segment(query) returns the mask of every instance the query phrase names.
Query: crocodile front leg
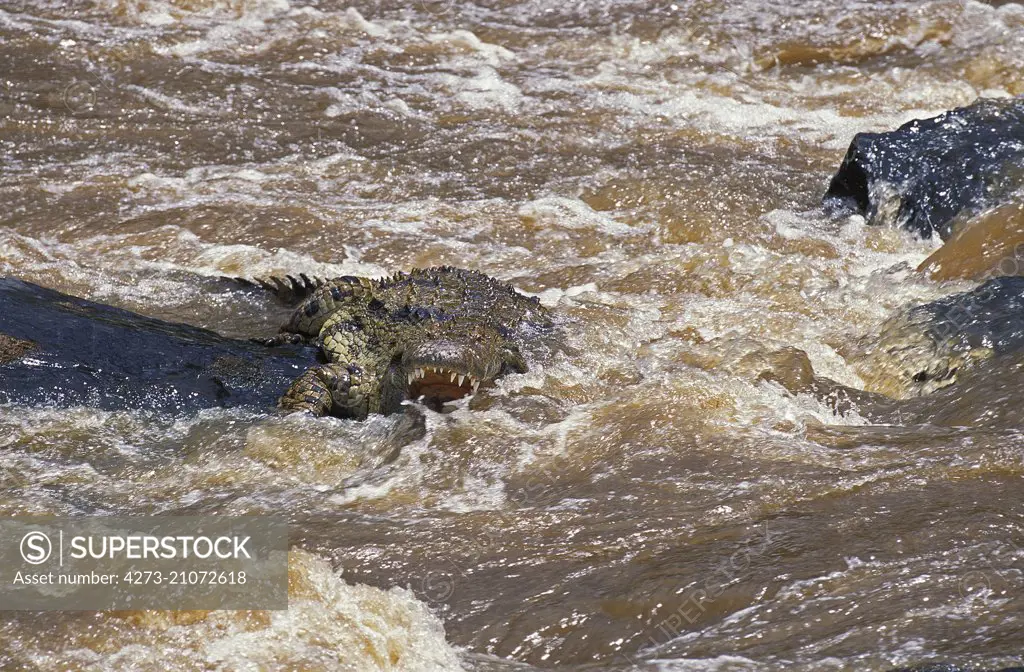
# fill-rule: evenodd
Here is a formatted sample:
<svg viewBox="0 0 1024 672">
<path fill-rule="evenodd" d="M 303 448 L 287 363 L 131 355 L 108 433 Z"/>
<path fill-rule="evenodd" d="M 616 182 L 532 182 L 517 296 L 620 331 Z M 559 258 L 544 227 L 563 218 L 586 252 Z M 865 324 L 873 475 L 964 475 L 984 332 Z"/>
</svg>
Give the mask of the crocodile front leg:
<svg viewBox="0 0 1024 672">
<path fill-rule="evenodd" d="M 308 369 L 293 383 L 279 402 L 279 407 L 289 412 L 302 411 L 309 412 L 315 416 L 332 415 L 345 418 L 362 419 L 366 417 L 371 409 L 370 404 L 376 383 L 358 366 L 340 363 L 329 363 Z"/>
</svg>

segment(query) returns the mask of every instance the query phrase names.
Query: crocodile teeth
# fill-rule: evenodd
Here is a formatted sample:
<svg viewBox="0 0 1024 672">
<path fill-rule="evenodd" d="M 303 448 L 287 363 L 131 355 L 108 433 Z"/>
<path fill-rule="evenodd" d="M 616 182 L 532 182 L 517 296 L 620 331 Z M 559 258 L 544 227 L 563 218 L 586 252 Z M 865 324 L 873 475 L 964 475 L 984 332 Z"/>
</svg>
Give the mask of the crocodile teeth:
<svg viewBox="0 0 1024 672">
<path fill-rule="evenodd" d="M 477 391 L 479 387 L 480 383 L 481 382 L 477 380 L 473 380 L 471 384 L 472 386 L 472 392 L 474 395 Z"/>
<path fill-rule="evenodd" d="M 458 383 L 461 388 L 466 377 L 467 376 L 459 374 L 461 375 L 458 375 Z"/>
<path fill-rule="evenodd" d="M 415 373 L 409 373 L 407 376 L 409 385 L 413 385 L 412 384 L 416 378 L 416 377 Z"/>
<path fill-rule="evenodd" d="M 453 371 L 450 375 L 450 382 L 454 382 L 455 381 L 458 374 L 454 372 Z"/>
<path fill-rule="evenodd" d="M 417 378 L 422 378 L 426 376 L 424 369 L 420 368 L 415 369 L 415 374 Z"/>
</svg>

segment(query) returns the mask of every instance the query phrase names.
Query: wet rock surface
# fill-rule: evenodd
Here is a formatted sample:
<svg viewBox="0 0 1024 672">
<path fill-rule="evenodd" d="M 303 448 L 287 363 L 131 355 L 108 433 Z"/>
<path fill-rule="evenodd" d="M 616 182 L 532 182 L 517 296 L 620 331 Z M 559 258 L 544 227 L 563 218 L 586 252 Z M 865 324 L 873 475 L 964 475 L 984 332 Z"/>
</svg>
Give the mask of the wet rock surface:
<svg viewBox="0 0 1024 672">
<path fill-rule="evenodd" d="M 959 217 L 971 215 L 1003 202 L 1024 186 L 1024 98 L 1002 100 L 981 99 L 968 106 L 952 110 L 933 118 L 914 120 L 893 131 L 882 133 L 860 133 L 855 136 L 838 171 L 832 179 L 822 202 L 831 213 L 860 213 L 872 224 L 896 225 L 927 238 L 936 232 L 944 241 L 951 236 Z"/>
<path fill-rule="evenodd" d="M 908 423 L 938 427 L 972 428 L 987 432 L 1016 431 L 1024 421 L 1024 408 L 1014 390 L 1024 376 L 1024 362 L 1018 357 L 989 359 L 957 376 L 957 383 L 925 396 L 897 401 L 888 406 L 879 403 L 875 408 L 874 420 L 895 424 Z M 996 449 L 996 455 L 1019 461 L 1021 452 L 1018 448 L 1008 446 Z"/>
<path fill-rule="evenodd" d="M 1024 277 L 999 277 L 991 280 L 971 291 L 954 295 L 912 308 L 886 321 L 877 334 L 864 341 L 861 359 L 857 364 L 870 390 L 896 397 L 920 396 L 953 384 L 964 371 L 989 358 L 1015 355 L 1024 345 Z"/>
<path fill-rule="evenodd" d="M 1024 274 L 1024 197 L 1015 203 L 1008 203 L 986 211 L 973 218 L 957 229 L 944 245 L 933 253 L 918 266 L 917 270 L 938 281 L 954 279 L 966 279 L 983 281 L 993 277 Z"/>
<path fill-rule="evenodd" d="M 68 295 L 12 278 L 0 278 L 0 403 L 64 406 L 86 405 L 108 410 L 141 408 L 166 412 L 185 412 L 208 407 L 253 406 L 271 408 L 295 376 L 317 359 L 314 348 L 292 346 L 268 348 L 247 341 L 227 338 L 201 328 L 159 320 Z"/>
</svg>

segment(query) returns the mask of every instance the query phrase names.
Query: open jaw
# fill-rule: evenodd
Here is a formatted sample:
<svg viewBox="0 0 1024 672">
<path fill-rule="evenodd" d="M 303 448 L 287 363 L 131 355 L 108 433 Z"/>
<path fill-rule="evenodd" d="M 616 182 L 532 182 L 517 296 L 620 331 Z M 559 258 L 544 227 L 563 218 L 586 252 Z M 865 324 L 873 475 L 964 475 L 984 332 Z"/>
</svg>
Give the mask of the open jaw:
<svg viewBox="0 0 1024 672">
<path fill-rule="evenodd" d="M 431 366 L 427 365 L 414 368 L 407 374 L 408 386 L 408 398 L 414 400 L 422 398 L 430 405 L 441 405 L 476 393 L 481 381 L 473 375 L 460 371 L 442 366 Z"/>
<path fill-rule="evenodd" d="M 443 405 L 458 400 L 464 396 L 475 394 L 480 385 L 480 380 L 474 376 L 454 369 L 448 369 L 442 366 L 422 366 L 414 369 L 408 374 L 409 386 L 409 399 L 416 400 L 421 397 L 429 404 Z"/>
</svg>

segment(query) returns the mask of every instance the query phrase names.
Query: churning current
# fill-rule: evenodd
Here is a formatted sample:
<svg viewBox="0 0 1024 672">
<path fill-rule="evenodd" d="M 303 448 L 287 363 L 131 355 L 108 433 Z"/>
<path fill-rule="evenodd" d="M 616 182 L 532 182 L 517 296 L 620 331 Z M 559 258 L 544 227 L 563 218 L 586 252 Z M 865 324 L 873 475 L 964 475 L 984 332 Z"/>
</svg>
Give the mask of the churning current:
<svg viewBox="0 0 1024 672">
<path fill-rule="evenodd" d="M 826 217 L 820 200 L 855 133 L 884 131 L 976 100 L 1024 95 L 1024 5 L 1002 1 L 552 0 L 321 0 L 28 0 L 0 2 L 0 274 L 159 319 L 196 325 L 234 338 L 269 337 L 283 319 L 270 302 L 225 290 L 212 279 L 293 274 L 378 277 L 445 264 L 481 271 L 538 298 L 558 321 L 565 347 L 440 412 L 421 406 L 363 421 L 278 415 L 260 408 L 212 408 L 175 413 L 61 402 L 0 405 L 0 511 L 5 515 L 284 515 L 291 523 L 289 611 L 0 612 L 0 668 L 110 670 L 879 670 L 940 661 L 991 668 L 1020 664 L 1024 634 L 1024 440 L 1017 420 L 985 411 L 1024 395 L 1024 378 L 947 389 L 941 397 L 896 410 L 871 406 L 896 384 L 886 362 L 858 360 L 856 346 L 902 309 L 973 288 L 968 280 L 939 280 L 915 270 L 942 242 L 852 216 Z M 815 393 L 821 381 L 866 395 L 839 398 Z"/>
</svg>

